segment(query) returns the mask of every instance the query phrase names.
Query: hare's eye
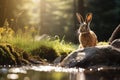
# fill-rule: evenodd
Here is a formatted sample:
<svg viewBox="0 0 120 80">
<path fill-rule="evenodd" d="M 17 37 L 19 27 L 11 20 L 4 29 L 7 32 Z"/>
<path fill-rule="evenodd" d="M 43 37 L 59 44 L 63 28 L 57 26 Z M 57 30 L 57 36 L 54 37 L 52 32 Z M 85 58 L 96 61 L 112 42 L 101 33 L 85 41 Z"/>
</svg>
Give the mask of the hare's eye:
<svg viewBox="0 0 120 80">
<path fill-rule="evenodd" d="M 83 23 L 81 24 L 80 25 L 80 26 L 84 26 L 84 23 Z"/>
</svg>

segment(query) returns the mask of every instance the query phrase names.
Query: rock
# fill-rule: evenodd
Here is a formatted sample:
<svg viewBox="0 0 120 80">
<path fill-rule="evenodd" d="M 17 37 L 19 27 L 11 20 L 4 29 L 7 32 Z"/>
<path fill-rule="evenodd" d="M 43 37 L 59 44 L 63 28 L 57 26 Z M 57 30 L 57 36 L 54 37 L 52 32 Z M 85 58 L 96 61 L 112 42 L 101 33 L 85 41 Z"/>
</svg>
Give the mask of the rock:
<svg viewBox="0 0 120 80">
<path fill-rule="evenodd" d="M 78 67 L 87 68 L 89 67 L 101 65 L 102 67 L 102 65 L 105 66 L 120 66 L 120 51 L 119 49 L 114 47 L 115 46 L 108 45 L 106 46 L 102 46 L 90 47 L 82 49 L 79 49 L 75 51 L 70 54 L 65 58 L 64 59 L 60 64 L 61 66 L 66 67 Z"/>
<path fill-rule="evenodd" d="M 58 57 L 53 61 L 54 66 L 55 65 L 58 65 L 67 55 L 62 55 Z"/>
</svg>

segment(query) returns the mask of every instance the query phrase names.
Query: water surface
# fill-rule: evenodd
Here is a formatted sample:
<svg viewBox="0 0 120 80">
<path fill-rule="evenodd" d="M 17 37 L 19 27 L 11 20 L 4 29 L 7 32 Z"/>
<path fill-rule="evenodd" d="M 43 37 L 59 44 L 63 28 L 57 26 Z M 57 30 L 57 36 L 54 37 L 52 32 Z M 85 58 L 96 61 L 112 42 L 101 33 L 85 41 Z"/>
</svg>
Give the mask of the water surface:
<svg viewBox="0 0 120 80">
<path fill-rule="evenodd" d="M 86 69 L 78 68 L 65 68 L 54 66 L 44 66 L 38 65 L 36 66 L 30 66 L 14 67 L 1 67 L 0 70 L 0 80 L 120 80 L 120 68 L 112 67 L 99 67 Z"/>
</svg>

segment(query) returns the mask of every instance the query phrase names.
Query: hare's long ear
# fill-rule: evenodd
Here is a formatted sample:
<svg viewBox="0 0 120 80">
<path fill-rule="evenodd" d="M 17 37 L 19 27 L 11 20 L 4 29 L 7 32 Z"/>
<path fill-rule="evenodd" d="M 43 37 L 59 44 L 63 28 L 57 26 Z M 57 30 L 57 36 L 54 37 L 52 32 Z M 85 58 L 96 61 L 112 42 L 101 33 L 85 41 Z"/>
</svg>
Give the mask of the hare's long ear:
<svg viewBox="0 0 120 80">
<path fill-rule="evenodd" d="M 79 22 L 79 23 L 83 23 L 84 21 L 83 17 L 78 13 L 76 13 L 77 18 Z"/>
<path fill-rule="evenodd" d="M 92 19 L 92 13 L 88 13 L 86 16 L 86 20 L 85 18 L 86 23 L 90 23 Z"/>
</svg>

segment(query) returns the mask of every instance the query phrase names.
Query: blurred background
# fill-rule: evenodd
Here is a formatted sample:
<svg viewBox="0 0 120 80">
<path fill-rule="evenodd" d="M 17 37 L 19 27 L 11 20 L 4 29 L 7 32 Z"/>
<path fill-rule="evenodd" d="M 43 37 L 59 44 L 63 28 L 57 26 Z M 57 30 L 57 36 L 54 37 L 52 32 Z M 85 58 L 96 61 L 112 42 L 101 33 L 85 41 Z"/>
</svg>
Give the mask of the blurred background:
<svg viewBox="0 0 120 80">
<path fill-rule="evenodd" d="M 25 31 L 26 28 L 33 27 L 34 30 L 37 31 L 37 34 L 40 35 L 46 34 L 52 36 L 58 35 L 61 39 L 63 38 L 67 41 L 73 42 L 74 43 L 78 43 L 78 35 L 77 31 L 79 27 L 79 24 L 76 18 L 76 12 L 82 13 L 80 14 L 84 16 L 85 16 L 86 13 L 91 12 L 93 13 L 93 19 L 90 26 L 93 31 L 97 34 L 99 42 L 100 41 L 108 41 L 108 40 L 111 35 L 113 31 L 117 26 L 120 22 L 120 0 L 0 0 L 0 27 L 2 27 L 4 26 L 4 22 L 7 18 L 10 27 L 15 31 L 17 32 L 20 29 L 24 31 Z"/>
</svg>

